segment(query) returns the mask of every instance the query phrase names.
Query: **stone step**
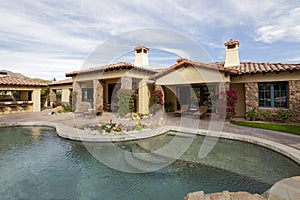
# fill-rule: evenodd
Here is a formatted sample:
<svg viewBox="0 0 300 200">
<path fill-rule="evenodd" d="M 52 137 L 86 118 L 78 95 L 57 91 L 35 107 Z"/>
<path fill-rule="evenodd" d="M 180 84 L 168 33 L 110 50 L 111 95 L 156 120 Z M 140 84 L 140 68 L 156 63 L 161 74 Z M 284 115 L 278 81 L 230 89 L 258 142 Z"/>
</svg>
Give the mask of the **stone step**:
<svg viewBox="0 0 300 200">
<path fill-rule="evenodd" d="M 164 160 L 158 157 L 156 159 L 155 155 L 147 154 L 140 154 L 140 155 L 128 152 L 125 152 L 123 155 L 127 165 L 131 167 L 136 173 L 144 173 L 158 170 L 166 166 L 170 163 L 170 161 Z"/>
</svg>

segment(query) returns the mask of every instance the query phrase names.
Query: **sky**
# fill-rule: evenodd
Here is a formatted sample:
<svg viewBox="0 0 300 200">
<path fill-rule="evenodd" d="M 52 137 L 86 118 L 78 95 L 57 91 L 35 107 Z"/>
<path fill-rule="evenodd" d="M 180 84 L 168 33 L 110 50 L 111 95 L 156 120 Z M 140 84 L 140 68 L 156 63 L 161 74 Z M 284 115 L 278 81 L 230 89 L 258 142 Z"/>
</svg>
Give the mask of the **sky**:
<svg viewBox="0 0 300 200">
<path fill-rule="evenodd" d="M 20 73 L 33 78 L 53 79 L 54 77 L 58 80 L 66 78 L 64 73 L 82 69 L 88 58 L 98 49 L 109 41 L 121 41 L 114 38 L 135 33 L 131 39 L 132 51 L 127 51 L 113 61 L 126 61 L 133 62 L 134 50 L 135 45 L 150 45 L 149 60 L 152 66 L 167 67 L 175 63 L 178 56 L 193 58 L 183 53 L 184 43 L 176 37 L 169 37 L 168 32 L 173 32 L 197 44 L 209 57 L 211 61 L 224 61 L 225 57 L 224 43 L 231 39 L 240 40 L 239 55 L 241 61 L 295 63 L 300 63 L 300 0 L 223 0 L 208 1 L 204 0 L 154 0 L 148 1 L 130 0 L 116 0 L 112 1 L 104 0 L 37 0 L 33 1 L 27 0 L 18 0 L 10 1 L 0 0 L 0 68 Z M 157 42 L 163 42 L 163 37 L 156 41 L 156 45 L 151 43 L 139 44 L 145 40 L 140 38 L 149 37 L 152 41 L 156 39 L 148 28 L 161 29 L 167 41 L 176 45 L 169 48 L 163 45 L 159 46 Z M 190 47 L 189 52 L 198 53 L 199 48 Z M 136 30 L 143 30 L 143 35 L 138 35 Z M 199 57 L 197 61 L 204 62 L 208 61 Z M 106 50 L 112 52 L 113 48 Z"/>
</svg>

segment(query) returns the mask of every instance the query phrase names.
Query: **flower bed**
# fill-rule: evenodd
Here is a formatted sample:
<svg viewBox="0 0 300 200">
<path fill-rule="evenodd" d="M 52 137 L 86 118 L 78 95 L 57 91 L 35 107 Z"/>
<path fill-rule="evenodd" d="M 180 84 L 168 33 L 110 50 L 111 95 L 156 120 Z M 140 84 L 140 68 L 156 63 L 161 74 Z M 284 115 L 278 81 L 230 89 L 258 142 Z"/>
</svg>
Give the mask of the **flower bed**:
<svg viewBox="0 0 300 200">
<path fill-rule="evenodd" d="M 82 127 L 81 128 L 81 129 L 90 131 L 94 134 L 114 134 L 116 135 L 133 133 L 140 132 L 140 131 L 148 129 L 146 125 L 144 125 L 139 121 L 135 122 L 137 123 L 132 124 L 110 123 L 101 123 L 93 125 L 86 125 Z"/>
</svg>

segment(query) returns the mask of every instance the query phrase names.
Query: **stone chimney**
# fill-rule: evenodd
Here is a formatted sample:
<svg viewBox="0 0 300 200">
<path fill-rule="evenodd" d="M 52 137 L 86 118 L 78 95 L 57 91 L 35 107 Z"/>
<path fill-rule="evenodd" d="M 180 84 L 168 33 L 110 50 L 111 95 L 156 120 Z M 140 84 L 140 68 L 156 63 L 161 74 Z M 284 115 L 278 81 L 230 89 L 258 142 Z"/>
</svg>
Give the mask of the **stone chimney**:
<svg viewBox="0 0 300 200">
<path fill-rule="evenodd" d="M 240 64 L 238 50 L 239 45 L 239 41 L 230 39 L 229 41 L 224 44 L 226 49 L 226 52 L 225 63 L 224 67 L 229 67 L 241 65 Z"/>
<path fill-rule="evenodd" d="M 140 67 L 147 67 L 149 66 L 148 57 L 149 48 L 148 48 L 144 46 L 138 46 L 134 48 L 135 52 L 135 61 L 134 65 Z"/>
</svg>

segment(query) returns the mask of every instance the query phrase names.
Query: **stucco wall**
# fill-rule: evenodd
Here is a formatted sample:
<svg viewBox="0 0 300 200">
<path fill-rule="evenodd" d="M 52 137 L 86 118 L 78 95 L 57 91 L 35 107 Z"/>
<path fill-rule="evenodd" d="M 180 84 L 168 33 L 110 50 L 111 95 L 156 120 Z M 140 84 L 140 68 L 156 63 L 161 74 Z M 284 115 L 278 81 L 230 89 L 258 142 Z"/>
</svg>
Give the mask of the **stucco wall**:
<svg viewBox="0 0 300 200">
<path fill-rule="evenodd" d="M 230 76 L 224 76 L 224 74 L 216 70 L 208 69 L 201 67 L 195 67 L 190 65 L 186 67 L 182 67 L 163 76 L 157 79 L 156 82 L 157 85 L 169 85 L 188 84 L 207 83 L 226 82 L 230 82 Z"/>
<path fill-rule="evenodd" d="M 245 95 L 245 87 L 243 83 L 239 83 L 237 84 L 231 84 L 231 88 L 236 91 L 237 96 L 236 111 L 236 117 L 244 117 L 246 116 L 246 112 Z"/>
</svg>

